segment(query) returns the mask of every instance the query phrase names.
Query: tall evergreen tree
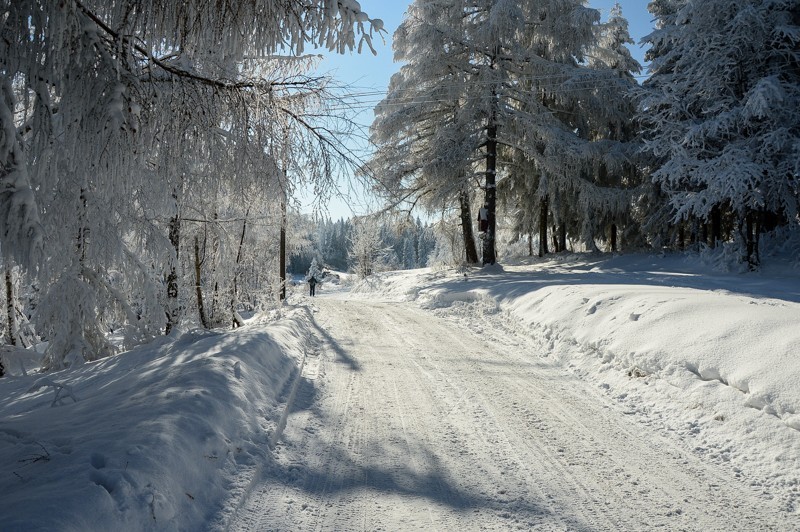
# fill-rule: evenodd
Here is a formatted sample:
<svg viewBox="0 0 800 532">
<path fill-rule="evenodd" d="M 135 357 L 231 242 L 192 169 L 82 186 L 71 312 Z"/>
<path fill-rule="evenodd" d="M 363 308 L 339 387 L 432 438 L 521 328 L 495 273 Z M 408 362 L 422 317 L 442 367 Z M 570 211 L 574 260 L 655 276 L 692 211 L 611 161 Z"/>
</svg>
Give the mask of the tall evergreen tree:
<svg viewBox="0 0 800 532">
<path fill-rule="evenodd" d="M 597 178 L 601 162 L 606 174 L 621 172 L 626 153 L 620 138 L 612 139 L 607 131 L 623 119 L 619 94 L 631 88 L 631 79 L 618 75 L 618 71 L 633 68 L 619 46 L 615 51 L 619 59 L 613 67 L 601 59 L 590 69 L 587 53 L 597 47 L 599 13 L 578 0 L 547 1 L 487 0 L 464 2 L 457 0 L 416 0 L 398 34 L 398 60 L 407 60 L 385 100 L 377 109 L 373 135 L 382 151 L 375 164 L 399 182 L 412 175 L 410 191 L 417 194 L 430 193 L 429 189 L 463 191 L 460 178 L 452 176 L 455 168 L 459 177 L 466 168 L 483 191 L 482 203 L 488 211 L 488 229 L 483 236 L 483 262 L 495 262 L 496 190 L 508 181 L 513 191 L 525 194 L 516 201 L 520 212 L 529 213 L 534 203 L 563 215 L 569 201 L 571 213 L 579 213 L 585 240 L 592 243 L 595 229 L 591 221 L 601 212 L 626 210 L 631 194 L 621 194 Z M 508 178 L 533 181 L 525 186 L 514 186 Z M 618 16 L 617 40 L 626 38 Z M 421 53 L 426 46 L 433 54 Z"/>
<path fill-rule="evenodd" d="M 397 74 L 392 76 L 387 97 L 376 108 L 376 120 L 372 128 L 372 138 L 378 148 L 371 164 L 373 171 L 381 175 L 382 187 L 396 203 L 409 200 L 436 211 L 443 206 L 459 210 L 467 262 L 474 263 L 478 261 L 472 230 L 470 195 L 476 183 L 474 164 L 478 161 L 477 152 L 481 139 L 482 125 L 475 122 L 470 101 L 476 91 L 470 85 L 470 46 L 462 42 L 463 8 L 459 1 L 417 0 L 409 7 L 406 17 L 396 32 L 394 38 L 395 60 L 404 63 Z"/>
<path fill-rule="evenodd" d="M 666 193 L 672 209 L 672 221 L 676 223 L 695 218 L 712 226 L 712 239 L 725 238 L 720 226 L 729 221 L 743 258 L 754 267 L 758 262 L 758 233 L 777 224 L 788 224 L 797 232 L 800 195 L 798 183 L 800 144 L 800 46 L 800 9 L 793 0 L 710 0 L 702 2 L 651 2 L 651 10 L 659 19 L 658 29 L 646 38 L 653 50 L 652 75 L 646 86 L 650 89 L 640 107 L 647 134 L 647 149 L 660 164 L 653 174 L 653 181 Z"/>
</svg>

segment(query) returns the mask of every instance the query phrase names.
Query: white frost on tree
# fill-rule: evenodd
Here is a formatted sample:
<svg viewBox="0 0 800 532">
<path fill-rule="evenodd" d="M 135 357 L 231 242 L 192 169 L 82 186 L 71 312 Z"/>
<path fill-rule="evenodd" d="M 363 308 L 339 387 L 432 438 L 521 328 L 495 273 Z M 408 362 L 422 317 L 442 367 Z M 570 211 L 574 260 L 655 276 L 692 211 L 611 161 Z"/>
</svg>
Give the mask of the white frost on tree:
<svg viewBox="0 0 800 532">
<path fill-rule="evenodd" d="M 504 200 L 525 216 L 535 209 L 550 210 L 588 242 L 593 242 L 598 219 L 626 213 L 633 195 L 627 190 L 635 185 L 622 124 L 631 120 L 632 106 L 624 97 L 634 83 L 629 71 L 638 67 L 623 47 L 629 40 L 620 14 L 605 26 L 599 24 L 599 13 L 577 0 L 538 2 L 515 0 L 465 2 L 458 0 L 416 0 L 396 35 L 395 58 L 406 63 L 392 80 L 386 99 L 377 107 L 372 136 L 379 148 L 372 165 L 400 194 L 423 198 L 435 206 L 452 206 L 465 188 L 470 192 L 481 188 L 489 214 L 489 227 L 484 236 L 484 262 L 493 262 L 496 213 L 495 191 L 506 187 Z M 532 218 L 523 216 L 522 225 L 532 225 Z"/>
<path fill-rule="evenodd" d="M 645 39 L 652 47 L 652 76 L 645 86 L 649 89 L 641 106 L 641 116 L 646 127 L 648 151 L 658 163 L 652 179 L 666 194 L 672 208 L 671 221 L 677 223 L 694 220 L 713 225 L 714 239 L 738 241 L 742 257 L 753 266 L 758 262 L 758 233 L 778 225 L 788 224 L 798 231 L 800 155 L 800 77 L 797 66 L 800 61 L 800 11 L 795 0 L 711 0 L 700 2 L 661 0 L 650 4 L 650 9 L 658 18 L 658 28 Z M 726 222 L 734 228 L 733 234 L 723 235 L 720 227 Z"/>
<path fill-rule="evenodd" d="M 386 256 L 386 246 L 381 236 L 381 226 L 376 216 L 366 216 L 354 219 L 352 231 L 349 238 L 350 242 L 349 253 L 351 269 L 356 273 L 359 278 L 366 278 L 382 269 Z"/>
<path fill-rule="evenodd" d="M 130 342 L 141 341 L 179 322 L 186 302 L 176 295 L 182 273 L 180 252 L 191 229 L 181 218 L 204 217 L 208 212 L 193 212 L 193 193 L 201 182 L 227 180 L 226 192 L 271 167 L 263 161 L 274 158 L 263 139 L 275 132 L 269 123 L 277 118 L 295 124 L 329 161 L 338 155 L 324 128 L 294 105 L 308 100 L 302 93 L 323 99 L 328 90 L 303 70 L 282 68 L 276 53 L 302 54 L 307 43 L 338 51 L 366 48 L 383 23 L 369 18 L 355 1 L 299 0 L 249 0 L 230 10 L 205 1 L 67 0 L 62 2 L 16 1 L 0 3 L 0 227 L 0 249 L 38 279 L 43 293 L 35 319 L 42 336 L 50 342 L 46 367 L 59 368 L 72 361 L 90 360 L 113 352 L 105 337 L 112 323 L 123 322 Z M 273 180 L 274 172 L 260 177 Z"/>
</svg>

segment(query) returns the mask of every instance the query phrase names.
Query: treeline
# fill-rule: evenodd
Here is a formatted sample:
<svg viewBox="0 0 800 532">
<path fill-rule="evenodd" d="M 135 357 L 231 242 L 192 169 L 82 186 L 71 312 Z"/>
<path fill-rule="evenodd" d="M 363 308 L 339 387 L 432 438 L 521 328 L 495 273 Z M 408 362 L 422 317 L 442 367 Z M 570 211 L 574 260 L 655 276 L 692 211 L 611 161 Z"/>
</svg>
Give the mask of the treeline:
<svg viewBox="0 0 800 532">
<path fill-rule="evenodd" d="M 326 268 L 343 272 L 358 272 L 364 256 L 356 252 L 357 247 L 367 247 L 372 258 L 369 267 L 372 271 L 412 269 L 425 267 L 436 260 L 437 239 L 434 226 L 422 223 L 419 218 L 398 220 L 389 218 L 367 219 L 355 221 L 351 219 L 341 219 L 335 222 L 328 219 L 315 223 L 309 219 L 306 224 L 309 228 L 303 244 L 292 251 L 289 260 L 289 271 L 294 274 L 304 274 L 308 272 L 313 260 Z M 366 242 L 364 238 L 356 235 L 355 224 L 369 224 L 374 226 L 376 237 L 374 241 Z"/>
</svg>

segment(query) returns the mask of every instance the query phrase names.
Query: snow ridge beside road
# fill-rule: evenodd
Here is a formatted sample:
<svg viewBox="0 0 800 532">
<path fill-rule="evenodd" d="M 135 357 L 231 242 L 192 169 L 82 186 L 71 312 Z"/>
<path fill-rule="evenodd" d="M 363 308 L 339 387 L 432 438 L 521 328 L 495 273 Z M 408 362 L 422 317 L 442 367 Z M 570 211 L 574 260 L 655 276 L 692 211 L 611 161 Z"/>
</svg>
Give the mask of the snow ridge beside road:
<svg viewBox="0 0 800 532">
<path fill-rule="evenodd" d="M 232 515 L 268 461 L 270 440 L 278 435 L 291 384 L 296 382 L 311 323 L 308 308 L 285 308 L 276 319 L 252 320 L 248 326 L 234 331 L 185 331 L 126 353 L 64 371 L 47 374 L 50 380 L 71 385 L 77 399 L 51 408 L 53 392 L 49 387 L 29 392 L 38 375 L 3 377 L 0 381 L 0 524 L 1 531 L 139 531 L 144 530 L 195 531 L 219 525 Z"/>
</svg>

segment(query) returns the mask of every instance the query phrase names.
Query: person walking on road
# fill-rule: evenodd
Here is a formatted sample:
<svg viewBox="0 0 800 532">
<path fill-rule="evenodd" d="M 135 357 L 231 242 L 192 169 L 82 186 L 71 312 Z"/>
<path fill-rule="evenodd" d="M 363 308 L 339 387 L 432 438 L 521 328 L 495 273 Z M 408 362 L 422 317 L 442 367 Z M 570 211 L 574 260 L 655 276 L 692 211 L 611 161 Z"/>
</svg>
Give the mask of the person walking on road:
<svg viewBox="0 0 800 532">
<path fill-rule="evenodd" d="M 312 275 L 308 280 L 309 285 L 310 289 L 310 296 L 315 296 L 315 289 L 317 282 L 316 278 Z"/>
</svg>

